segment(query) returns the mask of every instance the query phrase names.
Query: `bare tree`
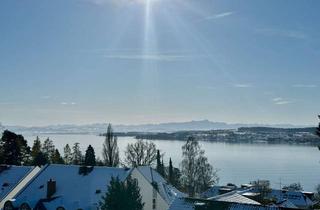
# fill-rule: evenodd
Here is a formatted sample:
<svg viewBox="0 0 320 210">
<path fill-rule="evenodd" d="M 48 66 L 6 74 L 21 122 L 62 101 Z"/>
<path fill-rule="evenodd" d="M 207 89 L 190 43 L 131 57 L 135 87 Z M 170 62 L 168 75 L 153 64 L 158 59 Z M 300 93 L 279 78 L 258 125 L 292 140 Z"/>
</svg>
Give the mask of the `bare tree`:
<svg viewBox="0 0 320 210">
<path fill-rule="evenodd" d="M 117 167 L 119 164 L 119 149 L 117 143 L 117 137 L 114 135 L 113 130 L 111 124 L 109 124 L 107 130 L 105 141 L 104 141 L 102 154 L 104 162 L 105 165 L 111 167 Z"/>
<path fill-rule="evenodd" d="M 300 182 L 296 182 L 298 183 L 292 183 L 283 187 L 282 189 L 290 191 L 303 191 L 303 187 Z"/>
<path fill-rule="evenodd" d="M 208 159 L 204 155 L 205 152 L 201 148 L 198 141 L 193 137 L 189 137 L 186 143 L 182 148 L 183 154 L 183 159 L 181 163 L 181 183 L 184 190 L 188 193 L 190 197 L 194 197 L 198 193 L 203 192 L 218 182 L 217 171 L 213 169 L 213 167 L 208 163 Z"/>
<path fill-rule="evenodd" d="M 125 153 L 125 165 L 132 167 L 143 166 L 152 166 L 157 158 L 157 151 L 156 146 L 153 142 L 144 141 L 140 139 L 135 143 L 132 144 L 128 144 Z"/>
<path fill-rule="evenodd" d="M 254 190 L 260 194 L 258 197 L 258 202 L 259 202 L 265 205 L 271 204 L 273 201 L 273 199 L 270 199 L 269 196 L 272 190 L 270 185 L 270 181 L 268 180 L 258 180 L 250 182 L 251 185 L 253 185 Z"/>
</svg>

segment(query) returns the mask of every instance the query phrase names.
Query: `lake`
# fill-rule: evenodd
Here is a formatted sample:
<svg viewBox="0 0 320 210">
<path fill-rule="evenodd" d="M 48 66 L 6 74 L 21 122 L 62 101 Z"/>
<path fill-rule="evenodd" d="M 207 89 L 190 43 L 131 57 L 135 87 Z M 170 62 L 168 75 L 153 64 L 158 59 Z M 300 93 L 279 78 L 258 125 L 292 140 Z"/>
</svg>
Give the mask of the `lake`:
<svg viewBox="0 0 320 210">
<path fill-rule="evenodd" d="M 218 174 L 220 178 L 219 184 L 226 184 L 230 182 L 238 185 L 259 179 L 265 179 L 270 180 L 273 187 L 279 188 L 281 182 L 281 186 L 295 182 L 300 182 L 306 191 L 314 191 L 316 185 L 320 183 L 320 151 L 316 147 L 296 145 L 280 145 L 258 144 L 234 144 L 222 143 L 200 142 L 205 151 L 210 163 L 219 170 Z M 102 146 L 105 137 L 90 135 L 54 135 L 39 135 L 42 142 L 48 137 L 53 140 L 55 145 L 62 155 L 64 145 L 67 144 L 71 145 L 78 141 L 83 152 L 84 152 L 90 143 L 94 148 L 97 156 L 101 156 Z M 165 153 L 164 162 L 167 164 L 170 156 L 175 167 L 178 167 L 182 157 L 181 147 L 185 143 L 181 141 L 151 140 L 156 144 L 158 149 Z M 118 142 L 121 157 L 122 158 L 127 144 L 137 141 L 132 137 L 119 137 Z M 30 146 L 37 136 L 26 136 Z"/>
</svg>

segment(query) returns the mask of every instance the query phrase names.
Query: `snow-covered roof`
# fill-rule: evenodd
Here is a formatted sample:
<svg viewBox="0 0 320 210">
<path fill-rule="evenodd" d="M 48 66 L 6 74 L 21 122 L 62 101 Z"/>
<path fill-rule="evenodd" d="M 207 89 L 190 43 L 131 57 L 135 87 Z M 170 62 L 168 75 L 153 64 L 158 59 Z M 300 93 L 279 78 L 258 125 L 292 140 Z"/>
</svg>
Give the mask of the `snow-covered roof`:
<svg viewBox="0 0 320 210">
<path fill-rule="evenodd" d="M 169 184 L 167 182 L 157 171 L 148 166 L 141 166 L 137 168 L 140 173 L 147 179 L 150 184 L 153 182 L 156 182 L 158 187 L 158 191 L 162 198 L 170 205 L 176 197 L 185 197 L 186 195 L 178 190 L 176 188 Z"/>
<path fill-rule="evenodd" d="M 34 167 L 28 166 L 1 166 L 0 179 L 0 201 L 23 179 L 33 168 Z"/>
<path fill-rule="evenodd" d="M 28 203 L 31 208 L 35 207 L 39 200 L 47 198 L 47 182 L 51 179 L 56 181 L 56 191 L 53 195 L 53 199 L 49 201 L 43 201 L 43 205 L 48 209 L 55 209 L 60 206 L 62 206 L 66 209 L 78 209 L 89 210 L 99 205 L 99 202 L 107 190 L 107 187 L 112 177 L 119 177 L 120 180 L 125 180 L 131 171 L 123 168 L 95 167 L 91 172 L 86 175 L 79 174 L 79 170 L 80 166 L 60 165 L 53 164 L 44 167 L 40 173 L 15 197 L 14 206 L 20 206 L 23 202 L 28 201 Z"/>
<path fill-rule="evenodd" d="M 220 190 L 221 186 L 214 186 L 208 189 L 208 190 L 201 194 L 201 197 L 206 198 L 212 197 L 216 196 L 220 194 Z"/>
<path fill-rule="evenodd" d="M 280 202 L 284 200 L 288 200 L 293 204 L 298 207 L 305 207 L 312 206 L 313 204 L 312 200 L 306 196 L 303 192 L 299 191 L 291 191 L 279 190 L 273 189 L 270 194 L 269 196 L 275 198 Z"/>
<path fill-rule="evenodd" d="M 148 166 L 141 166 L 137 167 L 137 168 L 142 175 L 151 183 L 153 181 L 159 183 L 166 183 L 166 180 L 155 170 Z"/>
<path fill-rule="evenodd" d="M 170 206 L 168 210 L 194 210 L 194 204 L 192 202 L 188 201 L 184 198 L 177 198 L 175 199 L 174 199 Z"/>
<path fill-rule="evenodd" d="M 233 192 L 227 193 L 217 196 L 209 198 L 209 200 L 221 201 L 226 202 L 239 203 L 244 204 L 259 205 L 261 204 L 253 200 L 241 195 L 234 191 Z"/>
<path fill-rule="evenodd" d="M 289 200 L 285 200 L 281 202 L 276 204 L 277 206 L 287 208 L 298 209 L 298 207 L 297 207 Z"/>
<path fill-rule="evenodd" d="M 279 207 L 271 206 L 252 205 L 243 204 L 235 203 L 229 206 L 228 210 L 280 210 L 280 208 Z"/>
</svg>

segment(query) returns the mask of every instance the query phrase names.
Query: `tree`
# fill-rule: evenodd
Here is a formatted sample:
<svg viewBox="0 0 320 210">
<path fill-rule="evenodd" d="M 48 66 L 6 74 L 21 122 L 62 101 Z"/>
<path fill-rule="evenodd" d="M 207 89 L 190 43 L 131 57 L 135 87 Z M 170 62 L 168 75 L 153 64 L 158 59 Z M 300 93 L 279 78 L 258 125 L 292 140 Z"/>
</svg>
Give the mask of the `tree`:
<svg viewBox="0 0 320 210">
<path fill-rule="evenodd" d="M 293 183 L 289 185 L 283 187 L 284 190 L 293 191 L 303 191 L 303 189 L 302 185 L 298 182 L 299 183 Z"/>
<path fill-rule="evenodd" d="M 52 158 L 55 152 L 55 147 L 52 140 L 48 138 L 44 141 L 44 142 L 42 146 L 42 151 L 46 157 L 49 161 L 50 163 L 52 162 Z"/>
<path fill-rule="evenodd" d="M 79 143 L 75 143 L 72 149 L 73 149 L 72 156 L 72 163 L 75 165 L 80 165 L 82 162 L 82 154 L 80 148 Z"/>
<path fill-rule="evenodd" d="M 316 193 L 315 194 L 315 199 L 318 201 L 320 201 L 320 184 L 318 184 L 315 188 Z"/>
<path fill-rule="evenodd" d="M 174 175 L 172 161 L 170 157 L 169 162 L 168 177 L 168 179 L 169 183 L 173 185 L 174 179 Z"/>
<path fill-rule="evenodd" d="M 105 141 L 104 141 L 102 154 L 105 165 L 111 167 L 116 167 L 118 166 L 120 161 L 119 156 L 119 149 L 117 143 L 117 137 L 114 135 L 113 130 L 111 124 L 109 124 L 107 130 Z"/>
<path fill-rule="evenodd" d="M 36 140 L 35 139 L 31 150 L 31 155 L 32 159 L 36 159 L 35 158 L 38 154 L 39 153 L 41 152 L 41 146 L 42 148 L 41 142 L 38 136 L 37 135 Z"/>
<path fill-rule="evenodd" d="M 32 163 L 32 165 L 37 166 L 41 166 L 45 165 L 49 163 L 49 160 L 48 160 L 46 155 L 42 152 L 41 151 L 33 158 Z"/>
<path fill-rule="evenodd" d="M 157 152 L 156 145 L 152 142 L 144 141 L 140 139 L 135 143 L 131 144 L 128 144 L 125 153 L 125 164 L 130 167 L 145 166 L 152 166 L 157 157 Z"/>
<path fill-rule="evenodd" d="M 100 209 L 103 210 L 143 210 L 144 204 L 142 201 L 142 197 L 141 196 L 140 191 L 137 180 L 133 179 L 129 176 L 125 182 L 121 181 L 120 181 L 118 177 L 116 178 L 112 177 L 112 178 L 109 185 L 108 190 L 105 195 L 105 196 L 102 197 L 102 201 L 100 203 Z"/>
<path fill-rule="evenodd" d="M 84 165 L 89 166 L 95 166 L 96 164 L 95 152 L 92 146 L 90 145 L 89 145 L 86 151 L 85 156 Z"/>
<path fill-rule="evenodd" d="M 69 145 L 70 144 L 66 144 L 64 148 L 64 155 L 63 160 L 64 158 L 64 163 L 68 165 L 71 164 L 72 164 L 72 154 L 71 149 Z"/>
<path fill-rule="evenodd" d="M 163 163 L 163 159 L 161 162 L 161 159 L 160 150 L 157 150 L 156 163 L 157 163 L 156 168 L 157 172 L 164 177 L 165 177 L 165 168 Z"/>
<path fill-rule="evenodd" d="M 320 122 L 318 126 L 316 129 L 316 133 L 320 138 Z M 318 115 L 319 120 L 320 119 L 320 115 Z"/>
<path fill-rule="evenodd" d="M 258 203 L 259 202 L 266 205 L 268 204 L 272 204 L 274 201 L 274 200 L 269 198 L 269 195 L 271 191 L 270 182 L 271 181 L 265 180 L 258 180 L 250 183 L 251 184 L 252 184 L 255 191 L 260 194 L 258 199 Z"/>
<path fill-rule="evenodd" d="M 0 149 L 1 147 L 0 155 L 1 159 L 0 160 L 0 164 L 17 165 L 21 165 L 28 164 L 30 160 L 30 148 L 27 144 L 27 142 L 22 135 L 18 135 L 10 131 L 6 130 L 5 130 L 2 135 L 2 136 L 0 140 Z"/>
<path fill-rule="evenodd" d="M 38 136 L 37 137 L 35 141 L 34 139 L 34 143 L 31 150 L 32 165 L 39 166 L 41 166 L 47 164 L 49 161 L 46 156 L 41 150 L 42 147 L 41 142 Z"/>
<path fill-rule="evenodd" d="M 183 155 L 182 153 L 183 159 L 181 163 L 181 175 L 182 173 L 181 180 L 183 189 L 188 193 L 190 197 L 194 197 L 196 193 L 200 193 L 208 189 L 214 184 L 218 182 L 218 177 L 216 172 L 213 168 L 208 162 L 208 159 L 204 155 L 205 152 L 201 148 L 198 141 L 193 137 L 189 137 L 186 143 L 182 147 Z"/>
<path fill-rule="evenodd" d="M 169 161 L 168 174 L 168 182 L 175 187 L 179 189 L 181 188 L 180 177 L 181 177 L 181 173 L 179 169 L 174 167 L 172 161 L 170 157 Z"/>
<path fill-rule="evenodd" d="M 55 149 L 55 151 L 52 157 L 51 162 L 55 164 L 64 164 L 64 161 L 60 154 L 59 150 L 57 149 Z"/>
</svg>

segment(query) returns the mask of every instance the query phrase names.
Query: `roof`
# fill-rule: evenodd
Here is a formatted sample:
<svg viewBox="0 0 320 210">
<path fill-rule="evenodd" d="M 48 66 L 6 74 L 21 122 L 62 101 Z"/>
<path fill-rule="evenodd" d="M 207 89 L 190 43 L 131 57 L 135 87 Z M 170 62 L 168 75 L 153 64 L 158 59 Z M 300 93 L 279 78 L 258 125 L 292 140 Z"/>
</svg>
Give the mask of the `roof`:
<svg viewBox="0 0 320 210">
<path fill-rule="evenodd" d="M 275 204 L 280 207 L 291 208 L 298 208 L 289 200 L 283 200 L 282 202 Z"/>
<path fill-rule="evenodd" d="M 88 210 L 98 205 L 101 198 L 107 190 L 107 187 L 112 177 L 119 177 L 120 180 L 125 180 L 130 173 L 130 170 L 121 168 L 95 167 L 88 175 L 80 175 L 79 170 L 80 166 L 61 165 L 53 164 L 46 167 L 44 167 L 41 172 L 15 197 L 14 206 L 20 206 L 24 201 L 28 201 L 29 207 L 34 208 L 40 199 L 46 199 L 47 187 L 47 181 L 51 179 L 56 181 L 56 193 L 53 195 L 55 199 L 48 201 L 44 201 L 43 205 L 44 205 L 49 209 L 55 209 L 60 206 L 62 206 L 66 209 L 76 209 L 80 208 L 84 210 Z"/>
<path fill-rule="evenodd" d="M 148 166 L 139 166 L 141 167 L 137 167 L 137 169 L 147 180 L 151 185 L 152 182 L 156 182 L 158 187 L 158 191 L 161 196 L 169 205 L 173 202 L 175 198 L 180 197 L 185 197 L 186 195 L 178 190 L 176 188 L 169 184 L 167 182 L 157 171 Z"/>
<path fill-rule="evenodd" d="M 0 173 L 0 201 L 10 192 L 11 192 L 18 183 L 31 171 L 32 171 L 33 167 L 31 166 L 1 166 Z"/>
<path fill-rule="evenodd" d="M 201 197 L 206 198 L 213 197 L 219 195 L 220 195 L 220 190 L 222 186 L 214 186 L 208 189 L 208 190 L 201 194 Z"/>
<path fill-rule="evenodd" d="M 270 194 L 269 196 L 272 197 L 276 198 L 278 202 L 280 202 L 284 200 L 288 200 L 293 204 L 298 207 L 306 207 L 314 205 L 310 198 L 307 197 L 303 192 L 299 191 L 293 191 L 277 190 L 273 189 Z"/>
<path fill-rule="evenodd" d="M 221 201 L 228 202 L 236 203 L 247 204 L 255 205 L 259 205 L 261 204 L 253 200 L 241 195 L 234 191 L 233 192 L 227 193 L 217 196 L 209 198 L 209 200 Z"/>
<path fill-rule="evenodd" d="M 191 202 L 187 200 L 184 198 L 178 198 L 174 199 L 170 206 L 168 210 L 194 210 L 194 206 L 193 202 Z"/>
<path fill-rule="evenodd" d="M 280 210 L 280 208 L 279 207 L 269 206 L 254 205 L 240 204 L 231 204 L 228 209 L 229 210 Z"/>
</svg>

